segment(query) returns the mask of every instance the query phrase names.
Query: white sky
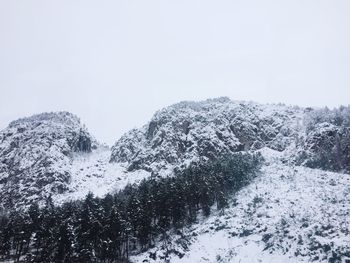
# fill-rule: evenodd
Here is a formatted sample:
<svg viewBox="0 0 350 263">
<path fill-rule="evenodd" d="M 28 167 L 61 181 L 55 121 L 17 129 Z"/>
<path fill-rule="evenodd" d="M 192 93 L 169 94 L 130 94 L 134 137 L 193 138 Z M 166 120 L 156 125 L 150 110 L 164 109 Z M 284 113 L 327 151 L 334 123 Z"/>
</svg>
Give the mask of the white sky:
<svg viewBox="0 0 350 263">
<path fill-rule="evenodd" d="M 77 114 L 97 138 L 111 144 L 129 129 L 140 126 L 146 122 L 156 110 L 181 100 L 199 100 L 211 97 L 228 96 L 232 99 L 316 106 L 350 104 L 350 0 L 294 0 L 284 1 L 216 0 L 206 1 L 178 0 L 174 1 L 130 0 L 93 1 L 83 0 L 0 0 L 0 129 L 5 128 L 10 121 L 17 118 L 45 111 L 67 110 Z"/>
</svg>

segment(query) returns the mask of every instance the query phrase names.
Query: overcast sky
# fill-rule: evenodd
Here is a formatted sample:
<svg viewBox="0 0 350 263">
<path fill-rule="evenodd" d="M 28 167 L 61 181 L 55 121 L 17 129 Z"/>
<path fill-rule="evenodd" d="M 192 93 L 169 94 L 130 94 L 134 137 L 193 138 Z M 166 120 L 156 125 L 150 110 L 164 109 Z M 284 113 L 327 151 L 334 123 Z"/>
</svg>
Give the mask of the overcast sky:
<svg viewBox="0 0 350 263">
<path fill-rule="evenodd" d="M 183 100 L 199 100 L 211 97 L 228 96 L 232 99 L 262 102 L 282 102 L 289 104 L 320 106 L 327 105 L 331 107 L 350 103 L 350 0 L 328 0 L 253 1 L 219 0 L 204 1 L 178 0 L 174 1 L 130 0 L 93 1 L 83 0 L 52 1 L 42 0 L 0 0 L 0 129 L 5 128 L 10 121 L 17 118 L 45 111 L 67 110 L 77 114 L 97 138 L 111 144 L 126 131 L 145 124 L 155 111 L 170 104 Z"/>
</svg>

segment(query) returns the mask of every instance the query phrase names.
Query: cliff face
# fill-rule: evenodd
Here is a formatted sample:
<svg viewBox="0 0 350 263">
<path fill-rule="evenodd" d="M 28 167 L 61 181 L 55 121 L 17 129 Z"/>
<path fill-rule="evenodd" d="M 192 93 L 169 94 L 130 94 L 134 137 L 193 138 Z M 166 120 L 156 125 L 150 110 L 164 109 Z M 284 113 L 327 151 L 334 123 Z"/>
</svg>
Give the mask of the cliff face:
<svg viewBox="0 0 350 263">
<path fill-rule="evenodd" d="M 333 171 L 350 173 L 350 107 L 341 106 L 341 107 L 331 110 L 325 108 L 311 111 L 306 114 L 304 122 L 305 129 L 305 133 L 302 139 L 298 141 L 298 147 L 296 155 L 297 164 L 305 165 L 312 168 L 319 168 Z"/>
<path fill-rule="evenodd" d="M 123 136 L 116 143 L 112 149 L 111 162 L 128 162 L 129 170 L 142 169 L 153 171 L 158 171 L 179 165 L 200 158 L 212 159 L 224 154 L 240 151 L 255 150 L 266 147 L 281 151 L 290 145 L 298 134 L 303 114 L 303 109 L 281 105 L 265 105 L 249 102 L 236 102 L 226 98 L 219 98 L 198 102 L 182 102 L 158 111 L 153 117 L 150 122 L 140 129 L 135 129 Z"/>
<path fill-rule="evenodd" d="M 0 132 L 0 200 L 5 207 L 21 206 L 34 200 L 41 200 L 53 193 L 61 193 L 65 191 L 70 180 L 70 172 L 71 156 L 73 152 L 91 152 L 94 143 L 92 138 L 88 132 L 81 124 L 79 118 L 70 113 L 64 112 L 57 113 L 45 113 L 13 121 L 7 128 Z"/>
</svg>

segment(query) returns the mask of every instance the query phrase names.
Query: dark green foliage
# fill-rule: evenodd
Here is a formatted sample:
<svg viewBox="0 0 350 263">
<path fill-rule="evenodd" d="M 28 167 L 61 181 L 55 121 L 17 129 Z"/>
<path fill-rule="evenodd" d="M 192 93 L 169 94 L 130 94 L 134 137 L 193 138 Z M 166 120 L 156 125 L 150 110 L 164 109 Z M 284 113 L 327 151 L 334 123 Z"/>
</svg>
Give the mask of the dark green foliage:
<svg viewBox="0 0 350 263">
<path fill-rule="evenodd" d="M 260 166 L 261 156 L 240 153 L 213 161 L 194 163 L 184 170 L 175 172 L 173 176 L 160 178 L 154 176 L 149 179 L 144 180 L 138 185 L 129 185 L 123 190 L 113 195 L 108 195 L 103 198 L 95 198 L 90 192 L 83 201 L 68 202 L 59 207 L 55 207 L 49 199 L 45 207 L 40 209 L 35 203 L 25 213 L 15 212 L 0 217 L 0 257 L 28 262 L 122 262 L 127 260 L 131 252 L 144 250 L 155 244 L 156 239 L 168 237 L 166 232 L 174 228 L 179 230 L 187 224 L 196 221 L 198 212 L 202 212 L 204 216 L 209 216 L 213 208 L 224 210 L 230 197 L 250 180 L 256 173 Z"/>
</svg>

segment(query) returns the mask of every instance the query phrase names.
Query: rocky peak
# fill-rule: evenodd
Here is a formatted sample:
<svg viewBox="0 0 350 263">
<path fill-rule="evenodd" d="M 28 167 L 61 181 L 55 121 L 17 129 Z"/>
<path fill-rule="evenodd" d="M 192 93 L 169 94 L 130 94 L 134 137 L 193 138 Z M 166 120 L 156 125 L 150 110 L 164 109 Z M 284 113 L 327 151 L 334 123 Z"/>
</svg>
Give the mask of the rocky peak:
<svg viewBox="0 0 350 263">
<path fill-rule="evenodd" d="M 144 169 L 152 171 L 157 171 L 180 165 L 197 158 L 214 158 L 222 154 L 233 152 L 258 149 L 267 146 L 277 150 L 284 150 L 292 141 L 292 136 L 296 134 L 298 124 L 302 118 L 303 110 L 297 107 L 291 107 L 283 105 L 265 105 L 249 102 L 232 101 L 225 97 L 196 102 L 187 101 L 178 103 L 163 109 L 155 113 L 150 122 L 140 129 L 134 130 L 124 135 L 112 148 L 111 162 L 129 162 L 129 170 Z"/>
<path fill-rule="evenodd" d="M 56 113 L 46 113 L 34 115 L 30 117 L 19 119 L 10 123 L 8 127 L 0 132 L 0 198 L 5 206 L 20 205 L 25 202 L 28 203 L 33 200 L 41 200 L 51 193 L 64 192 L 70 179 L 70 174 L 69 170 L 71 158 L 73 152 L 90 152 L 96 143 L 87 130 L 81 123 L 78 117 L 68 112 L 60 112 Z"/>
</svg>

